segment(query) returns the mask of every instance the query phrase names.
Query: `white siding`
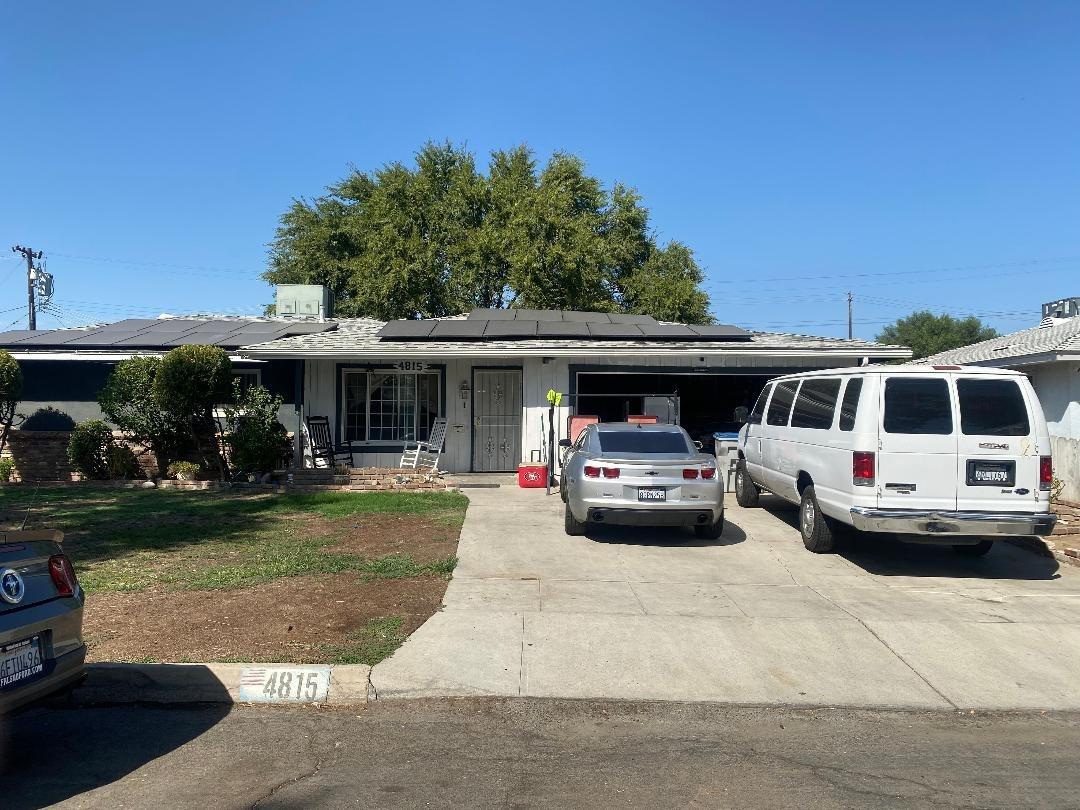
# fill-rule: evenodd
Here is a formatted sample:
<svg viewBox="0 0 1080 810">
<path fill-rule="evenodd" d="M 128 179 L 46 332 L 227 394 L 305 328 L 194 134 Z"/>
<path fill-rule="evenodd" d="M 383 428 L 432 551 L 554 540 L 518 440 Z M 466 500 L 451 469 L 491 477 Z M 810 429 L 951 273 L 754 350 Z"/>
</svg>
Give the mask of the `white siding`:
<svg viewBox="0 0 1080 810">
<path fill-rule="evenodd" d="M 848 361 L 823 358 L 815 361 L 761 357 L 712 359 L 708 362 L 676 356 L 662 357 L 609 358 L 600 355 L 589 358 L 551 358 L 548 363 L 538 357 L 498 360 L 447 359 L 412 355 L 401 359 L 422 360 L 431 364 L 445 366 L 445 413 L 448 420 L 448 430 L 441 468 L 451 472 L 465 472 L 470 470 L 472 430 L 471 397 L 463 402 L 459 391 L 463 382 L 473 387 L 472 372 L 473 368 L 521 366 L 522 372 L 523 397 L 521 463 L 546 461 L 548 426 L 547 390 L 552 389 L 565 394 L 570 391 L 570 365 L 625 366 L 628 372 L 646 367 L 657 370 L 683 368 L 744 369 L 750 373 L 762 368 L 807 370 L 813 368 L 851 365 Z M 305 416 L 325 415 L 336 425 L 338 410 L 336 399 L 338 367 L 345 361 L 308 359 L 305 365 Z M 355 457 L 356 463 L 365 466 L 395 466 L 400 458 L 397 454 L 358 452 Z M 566 436 L 567 420 L 572 411 L 568 399 L 555 412 L 555 441 Z"/>
<path fill-rule="evenodd" d="M 1051 435 L 1075 439 L 1080 439 L 1080 361 L 1060 361 L 1030 366 L 1018 366 L 1017 369 L 1027 373 L 1042 405 Z"/>
</svg>

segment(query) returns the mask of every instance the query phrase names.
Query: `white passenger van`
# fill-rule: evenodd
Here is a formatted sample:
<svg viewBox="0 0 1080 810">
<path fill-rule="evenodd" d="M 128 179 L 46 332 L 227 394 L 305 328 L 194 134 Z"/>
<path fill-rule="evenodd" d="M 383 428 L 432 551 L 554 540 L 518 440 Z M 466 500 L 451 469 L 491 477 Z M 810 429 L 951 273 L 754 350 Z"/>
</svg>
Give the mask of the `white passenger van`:
<svg viewBox="0 0 1080 810">
<path fill-rule="evenodd" d="M 896 533 L 903 540 L 951 544 L 961 554 L 984 555 L 1000 537 L 1050 534 L 1056 518 L 1049 512 L 1052 471 L 1049 435 L 1041 406 L 1027 378 L 1018 372 L 974 367 L 912 366 L 873 366 L 812 372 L 777 378 L 765 387 L 739 434 L 736 497 L 742 507 L 756 507 L 762 489 L 800 505 L 799 522 L 805 548 L 818 553 L 832 550 L 834 523 L 843 523 L 862 531 Z"/>
</svg>

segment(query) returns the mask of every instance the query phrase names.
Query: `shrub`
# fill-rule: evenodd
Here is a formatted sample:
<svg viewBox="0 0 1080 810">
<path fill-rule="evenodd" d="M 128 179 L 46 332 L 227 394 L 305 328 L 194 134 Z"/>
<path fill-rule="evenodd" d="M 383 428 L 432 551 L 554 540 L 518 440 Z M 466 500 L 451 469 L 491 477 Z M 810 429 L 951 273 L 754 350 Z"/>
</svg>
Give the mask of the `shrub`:
<svg viewBox="0 0 1080 810">
<path fill-rule="evenodd" d="M 10 458 L 0 459 L 0 482 L 7 483 L 11 481 L 15 466 L 14 461 Z"/>
<path fill-rule="evenodd" d="M 19 428 L 24 431 L 71 431 L 75 429 L 76 422 L 66 413 L 49 406 L 37 410 L 27 417 Z"/>
<path fill-rule="evenodd" d="M 201 467 L 199 465 L 189 461 L 178 461 L 170 464 L 166 470 L 167 476 L 174 479 L 189 480 L 195 480 L 201 471 Z"/>
<path fill-rule="evenodd" d="M 282 404 L 282 399 L 260 386 L 252 386 L 242 393 L 238 381 L 234 381 L 234 404 L 226 407 L 227 432 L 225 439 L 231 450 L 231 461 L 234 466 L 245 472 L 266 472 L 280 467 L 290 453 L 291 445 L 286 428 L 278 420 L 278 411 Z"/>
<path fill-rule="evenodd" d="M 77 425 L 70 438 L 68 446 L 68 456 L 73 468 L 85 478 L 93 480 L 102 480 L 108 478 L 109 470 L 107 454 L 112 444 L 112 433 L 108 425 L 99 420 L 91 420 Z"/>
<path fill-rule="evenodd" d="M 0 452 L 5 447 L 18 402 L 22 392 L 23 382 L 21 368 L 18 363 L 8 351 L 0 349 Z"/>
<path fill-rule="evenodd" d="M 225 351 L 217 347 L 201 345 L 187 345 L 171 350 L 162 360 L 153 382 L 153 399 L 157 406 L 177 419 L 197 449 L 206 467 L 216 466 L 222 478 L 227 477 L 227 468 L 216 438 L 216 423 L 213 413 L 215 406 L 229 401 L 233 396 L 231 363 Z"/>
<path fill-rule="evenodd" d="M 142 477 L 142 470 L 134 453 L 129 446 L 112 442 L 110 437 L 110 441 L 106 448 L 105 455 L 107 474 L 109 479 L 130 479 Z"/>
<path fill-rule="evenodd" d="M 159 469 L 165 469 L 171 459 L 193 452 L 194 448 L 182 421 L 157 403 L 154 392 L 155 383 L 162 364 L 162 358 L 151 356 L 138 356 L 119 362 L 113 370 L 98 397 L 98 401 L 106 417 L 121 430 L 149 446 L 157 460 Z"/>
</svg>

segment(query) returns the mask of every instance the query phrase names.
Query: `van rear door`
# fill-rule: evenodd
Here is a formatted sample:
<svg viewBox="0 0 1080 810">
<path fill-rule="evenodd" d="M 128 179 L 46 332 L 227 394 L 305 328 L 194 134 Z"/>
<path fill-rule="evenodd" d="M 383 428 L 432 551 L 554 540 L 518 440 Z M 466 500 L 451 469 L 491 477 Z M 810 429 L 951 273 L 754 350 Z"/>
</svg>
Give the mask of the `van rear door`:
<svg viewBox="0 0 1080 810">
<path fill-rule="evenodd" d="M 1021 379 L 1014 375 L 972 375 L 954 374 L 960 420 L 958 440 L 959 452 L 957 461 L 958 509 L 977 511 L 1019 511 L 1034 510 L 1039 490 L 1039 456 L 1032 407 Z"/>
<path fill-rule="evenodd" d="M 909 374 L 886 376 L 881 389 L 879 444 L 876 474 L 879 506 L 883 508 L 955 510 L 957 501 L 956 461 L 957 457 L 957 432 L 950 378 L 943 374 L 925 377 Z"/>
</svg>

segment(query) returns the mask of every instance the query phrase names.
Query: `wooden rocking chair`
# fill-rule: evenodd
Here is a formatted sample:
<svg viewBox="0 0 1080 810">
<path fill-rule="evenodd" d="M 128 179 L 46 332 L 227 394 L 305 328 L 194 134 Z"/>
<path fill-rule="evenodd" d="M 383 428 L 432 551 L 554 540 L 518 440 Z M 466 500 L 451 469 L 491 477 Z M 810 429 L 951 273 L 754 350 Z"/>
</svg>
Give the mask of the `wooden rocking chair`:
<svg viewBox="0 0 1080 810">
<path fill-rule="evenodd" d="M 403 468 L 422 469 L 429 469 L 436 472 L 443 448 L 448 421 L 444 418 L 436 418 L 433 422 L 429 437 L 426 441 L 406 441 L 399 466 Z"/>
<path fill-rule="evenodd" d="M 313 416 L 306 419 L 311 446 L 312 463 L 314 468 L 320 467 L 319 461 L 323 461 L 326 468 L 333 468 L 341 464 L 351 466 L 352 460 L 351 450 L 343 448 L 335 448 L 329 424 L 327 417 Z"/>
</svg>

